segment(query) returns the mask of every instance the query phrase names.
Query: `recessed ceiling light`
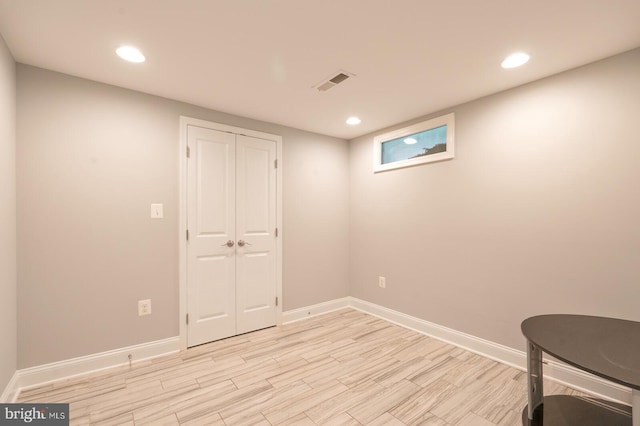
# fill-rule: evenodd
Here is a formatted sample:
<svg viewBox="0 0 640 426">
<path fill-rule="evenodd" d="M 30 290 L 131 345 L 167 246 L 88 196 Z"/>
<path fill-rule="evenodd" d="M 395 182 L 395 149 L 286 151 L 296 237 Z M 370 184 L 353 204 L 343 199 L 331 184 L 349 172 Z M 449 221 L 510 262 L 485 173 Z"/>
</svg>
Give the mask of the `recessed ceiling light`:
<svg viewBox="0 0 640 426">
<path fill-rule="evenodd" d="M 504 69 L 515 68 L 521 66 L 528 62 L 530 57 L 528 54 L 520 52 L 511 55 L 504 59 L 501 65 Z"/>
<path fill-rule="evenodd" d="M 418 141 L 414 138 L 408 138 L 404 139 L 404 141 L 405 144 L 410 144 L 410 145 L 418 143 L 416 142 Z"/>
<path fill-rule="evenodd" d="M 145 56 L 137 48 L 130 46 L 120 46 L 116 51 L 117 55 L 123 59 L 127 61 L 137 63 L 141 63 L 146 60 Z"/>
<path fill-rule="evenodd" d="M 361 119 L 360 119 L 357 117 L 350 117 L 346 120 L 346 124 L 351 125 L 357 125 L 361 123 Z"/>
</svg>

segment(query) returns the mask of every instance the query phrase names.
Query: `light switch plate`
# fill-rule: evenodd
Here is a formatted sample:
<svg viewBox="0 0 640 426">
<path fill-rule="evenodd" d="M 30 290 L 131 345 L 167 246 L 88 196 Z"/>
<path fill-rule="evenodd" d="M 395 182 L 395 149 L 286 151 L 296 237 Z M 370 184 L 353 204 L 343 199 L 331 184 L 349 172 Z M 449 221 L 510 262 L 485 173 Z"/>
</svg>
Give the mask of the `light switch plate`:
<svg viewBox="0 0 640 426">
<path fill-rule="evenodd" d="M 163 218 L 163 204 L 151 204 L 151 218 Z"/>
</svg>

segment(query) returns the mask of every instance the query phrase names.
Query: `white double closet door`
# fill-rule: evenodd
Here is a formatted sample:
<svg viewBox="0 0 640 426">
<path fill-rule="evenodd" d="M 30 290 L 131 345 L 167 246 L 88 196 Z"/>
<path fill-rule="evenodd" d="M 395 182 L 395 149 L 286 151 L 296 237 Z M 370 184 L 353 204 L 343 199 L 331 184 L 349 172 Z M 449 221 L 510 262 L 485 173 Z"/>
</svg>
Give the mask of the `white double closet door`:
<svg viewBox="0 0 640 426">
<path fill-rule="evenodd" d="M 192 346 L 275 325 L 276 321 L 276 225 L 276 177 L 277 142 L 190 125 L 187 129 L 188 158 L 187 163 L 187 308 L 188 312 L 187 345 Z"/>
</svg>

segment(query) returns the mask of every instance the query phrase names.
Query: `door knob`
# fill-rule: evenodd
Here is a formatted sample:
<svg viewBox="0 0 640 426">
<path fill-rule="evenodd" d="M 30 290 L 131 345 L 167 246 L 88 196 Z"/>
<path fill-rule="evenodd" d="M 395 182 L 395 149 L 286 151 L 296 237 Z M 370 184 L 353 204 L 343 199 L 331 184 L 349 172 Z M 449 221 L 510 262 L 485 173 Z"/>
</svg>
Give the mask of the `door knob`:
<svg viewBox="0 0 640 426">
<path fill-rule="evenodd" d="M 243 247 L 245 245 L 251 245 L 251 243 L 241 240 L 238 241 L 238 246 L 241 247 Z"/>
<path fill-rule="evenodd" d="M 228 240 L 227 242 L 221 245 L 221 246 L 225 246 L 229 247 L 229 248 L 234 246 L 234 242 L 232 240 Z"/>
</svg>

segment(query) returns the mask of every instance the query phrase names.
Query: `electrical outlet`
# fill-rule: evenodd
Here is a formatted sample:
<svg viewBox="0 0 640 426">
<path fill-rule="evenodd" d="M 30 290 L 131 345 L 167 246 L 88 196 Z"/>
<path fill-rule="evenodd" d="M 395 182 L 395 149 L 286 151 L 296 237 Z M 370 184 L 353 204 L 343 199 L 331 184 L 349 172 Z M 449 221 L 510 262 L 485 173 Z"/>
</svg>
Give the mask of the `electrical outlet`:
<svg viewBox="0 0 640 426">
<path fill-rule="evenodd" d="M 386 278 L 382 276 L 379 276 L 378 279 L 378 283 L 380 288 L 386 288 Z"/>
<path fill-rule="evenodd" d="M 151 306 L 151 302 L 150 298 L 145 300 L 139 300 L 138 303 L 138 315 L 140 316 L 149 315 L 152 313 Z"/>
</svg>

